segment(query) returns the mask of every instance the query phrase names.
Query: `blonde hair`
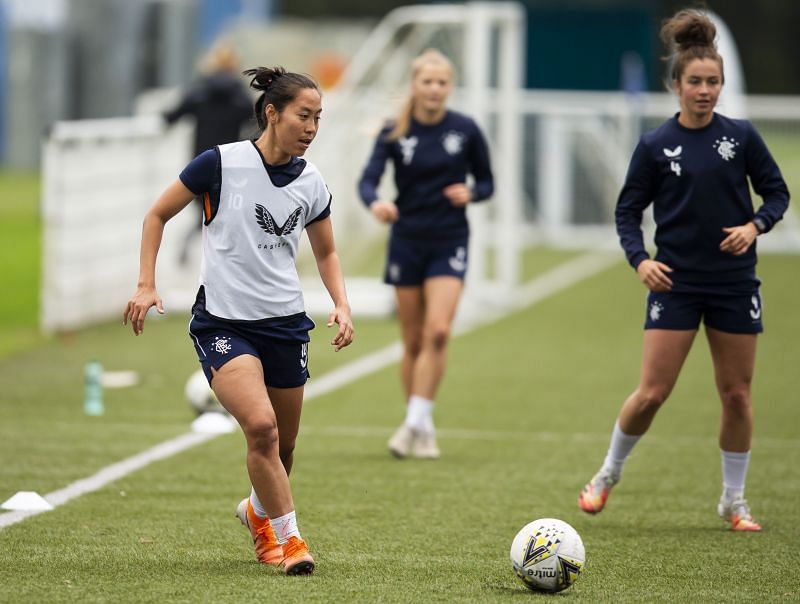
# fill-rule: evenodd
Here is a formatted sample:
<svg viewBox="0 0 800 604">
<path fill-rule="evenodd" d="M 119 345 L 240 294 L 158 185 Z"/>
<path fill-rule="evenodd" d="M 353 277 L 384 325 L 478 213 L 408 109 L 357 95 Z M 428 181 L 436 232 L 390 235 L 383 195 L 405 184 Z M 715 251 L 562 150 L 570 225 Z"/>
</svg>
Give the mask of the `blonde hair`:
<svg viewBox="0 0 800 604">
<path fill-rule="evenodd" d="M 411 65 L 411 80 L 413 81 L 417 76 L 423 67 L 427 65 L 435 65 L 447 68 L 452 78 L 454 75 L 454 68 L 452 63 L 449 58 L 439 51 L 435 49 L 429 48 L 422 52 L 419 56 L 415 58 Z M 412 116 L 414 105 L 413 94 L 409 93 L 402 105 L 400 110 L 394 122 L 394 126 L 386 138 L 390 141 L 395 141 L 405 136 L 408 132 Z"/>
<path fill-rule="evenodd" d="M 664 58 L 669 64 L 670 77 L 666 88 L 671 89 L 675 81 L 679 81 L 688 64 L 695 59 L 710 59 L 717 62 L 724 82 L 723 60 L 717 49 L 716 42 L 716 27 L 711 19 L 704 12 L 694 9 L 684 9 L 675 14 L 672 18 L 664 21 L 660 34 L 662 40 L 667 47 L 669 54 Z"/>
<path fill-rule="evenodd" d="M 232 45 L 225 41 L 219 41 L 210 49 L 203 59 L 201 65 L 201 71 L 207 73 L 211 73 L 219 71 L 225 71 L 235 73 L 239 71 L 239 57 L 236 51 Z"/>
</svg>

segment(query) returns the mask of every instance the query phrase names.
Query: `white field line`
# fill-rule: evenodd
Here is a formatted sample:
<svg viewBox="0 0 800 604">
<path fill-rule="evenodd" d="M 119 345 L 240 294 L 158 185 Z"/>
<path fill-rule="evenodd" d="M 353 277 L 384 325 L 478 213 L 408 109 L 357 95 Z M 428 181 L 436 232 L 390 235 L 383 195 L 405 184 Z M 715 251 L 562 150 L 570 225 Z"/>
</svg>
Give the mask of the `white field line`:
<svg viewBox="0 0 800 604">
<path fill-rule="evenodd" d="M 143 452 L 111 465 L 105 467 L 90 477 L 76 481 L 64 488 L 47 494 L 44 497 L 54 508 L 84 494 L 98 490 L 107 484 L 148 465 L 152 462 L 164 459 L 182 451 L 218 436 L 217 434 L 198 433 L 190 432 L 159 444 Z M 0 516 L 0 529 L 18 522 L 47 510 L 21 510 L 6 513 Z"/>
<path fill-rule="evenodd" d="M 444 440 L 490 441 L 505 442 L 540 442 L 569 443 L 607 443 L 610 437 L 610 431 L 591 433 L 579 432 L 567 433 L 543 431 L 495 430 L 473 429 L 436 429 L 437 439 Z M 369 438 L 384 439 L 390 436 L 395 428 L 386 428 L 378 426 L 303 426 L 300 433 L 304 436 L 343 438 Z M 669 446 L 681 446 L 714 445 L 719 440 L 717 435 L 702 436 L 698 435 L 661 435 L 648 433 L 647 437 L 637 447 L 653 445 L 658 447 Z M 754 447 L 768 449 L 800 449 L 800 438 L 762 437 L 753 437 Z"/>
<path fill-rule="evenodd" d="M 618 255 L 592 252 L 578 257 L 554 268 L 527 284 L 502 304 L 488 311 L 484 309 L 460 320 L 456 327 L 457 334 L 464 334 L 480 326 L 494 321 L 509 313 L 529 306 L 609 267 L 618 261 Z M 55 508 L 79 496 L 96 491 L 108 484 L 151 463 L 171 456 L 214 438 L 219 435 L 190 432 L 160 444 L 134 456 L 108 466 L 87 478 L 79 480 L 62 489 L 47 494 L 43 497 Z M 402 347 L 399 341 L 387 346 L 313 380 L 306 388 L 305 397 L 306 401 L 330 392 L 340 387 L 397 362 L 401 358 Z M 23 510 L 0 514 L 0 529 L 7 527 L 43 511 Z"/>
</svg>

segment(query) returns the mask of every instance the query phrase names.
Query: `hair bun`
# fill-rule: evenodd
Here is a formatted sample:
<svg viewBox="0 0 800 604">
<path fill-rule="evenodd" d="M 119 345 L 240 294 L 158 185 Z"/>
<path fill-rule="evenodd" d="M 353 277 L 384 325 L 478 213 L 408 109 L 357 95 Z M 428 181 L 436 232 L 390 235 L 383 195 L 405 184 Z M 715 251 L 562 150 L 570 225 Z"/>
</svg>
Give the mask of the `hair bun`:
<svg viewBox="0 0 800 604">
<path fill-rule="evenodd" d="M 250 87 L 262 91 L 268 90 L 275 80 L 281 77 L 287 73 L 284 67 L 275 67 L 271 68 L 263 67 L 258 67 L 242 71 L 243 75 L 252 76 Z"/>
<path fill-rule="evenodd" d="M 716 32 L 716 27 L 711 19 L 703 12 L 693 9 L 684 9 L 678 13 L 664 24 L 661 34 L 662 40 L 669 45 L 673 45 L 679 51 L 684 51 L 694 47 L 706 47 L 715 48 Z"/>
</svg>

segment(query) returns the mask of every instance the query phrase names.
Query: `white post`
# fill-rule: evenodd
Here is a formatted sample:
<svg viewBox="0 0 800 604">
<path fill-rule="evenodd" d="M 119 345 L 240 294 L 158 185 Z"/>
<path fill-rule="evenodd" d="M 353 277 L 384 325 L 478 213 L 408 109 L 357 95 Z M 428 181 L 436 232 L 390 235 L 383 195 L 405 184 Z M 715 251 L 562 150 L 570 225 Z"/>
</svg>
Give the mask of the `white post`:
<svg viewBox="0 0 800 604">
<path fill-rule="evenodd" d="M 547 152 L 540 152 L 538 194 L 539 200 L 539 222 L 544 230 L 545 240 L 557 241 L 565 227 L 569 224 L 572 205 L 569 153 L 569 147 L 566 137 L 565 117 L 560 115 L 546 114 L 541 117 L 538 135 L 538 147 Z"/>
<path fill-rule="evenodd" d="M 491 13 L 486 3 L 469 3 L 467 9 L 464 36 L 464 75 L 468 110 L 485 133 L 487 124 L 487 91 L 488 93 L 491 50 L 490 45 L 490 27 Z M 477 204 L 469 207 L 470 228 L 469 273 L 468 281 L 476 285 L 481 289 L 487 280 L 486 241 L 489 235 L 486 228 L 489 216 L 486 204 Z"/>
<path fill-rule="evenodd" d="M 498 146 L 493 158 L 493 168 L 496 176 L 497 194 L 495 199 L 498 225 L 495 237 L 495 275 L 506 289 L 516 287 L 520 279 L 520 234 L 521 210 L 524 195 L 522 179 L 522 128 L 520 106 L 518 101 L 523 88 L 523 77 L 525 28 L 525 15 L 520 5 L 508 5 L 509 15 L 501 21 L 499 59 L 499 79 L 498 84 L 503 106 L 498 116 Z M 498 238 L 497 233 L 503 234 Z"/>
</svg>

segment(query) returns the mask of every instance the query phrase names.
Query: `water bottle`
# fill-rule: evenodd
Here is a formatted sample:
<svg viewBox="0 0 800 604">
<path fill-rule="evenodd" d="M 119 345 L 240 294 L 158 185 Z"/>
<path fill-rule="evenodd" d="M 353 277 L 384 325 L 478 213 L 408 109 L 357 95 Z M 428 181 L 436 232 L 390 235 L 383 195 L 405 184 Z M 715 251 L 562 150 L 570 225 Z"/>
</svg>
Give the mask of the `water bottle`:
<svg viewBox="0 0 800 604">
<path fill-rule="evenodd" d="M 102 415 L 104 411 L 102 377 L 103 369 L 101 364 L 97 360 L 92 360 L 86 364 L 84 372 L 85 382 L 85 390 L 84 411 L 87 415 L 94 416 Z"/>
</svg>

